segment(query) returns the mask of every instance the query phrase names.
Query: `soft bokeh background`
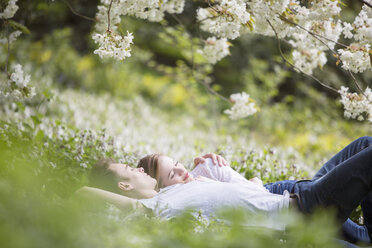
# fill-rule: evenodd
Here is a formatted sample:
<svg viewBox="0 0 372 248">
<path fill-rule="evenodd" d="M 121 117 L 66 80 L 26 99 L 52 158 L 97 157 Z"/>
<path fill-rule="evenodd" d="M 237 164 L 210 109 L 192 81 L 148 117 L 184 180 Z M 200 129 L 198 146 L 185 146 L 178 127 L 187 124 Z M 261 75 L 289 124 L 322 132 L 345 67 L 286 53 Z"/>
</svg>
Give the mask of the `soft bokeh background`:
<svg viewBox="0 0 372 248">
<path fill-rule="evenodd" d="M 22 35 L 11 47 L 10 64 L 21 63 L 32 78 L 31 82 L 37 89 L 37 94 L 33 99 L 21 102 L 0 102 L 0 242 L 7 247 L 137 247 L 141 246 L 156 247 L 206 247 L 249 246 L 256 247 L 303 247 L 331 247 L 337 245 L 334 239 L 337 228 L 333 226 L 332 213 L 320 213 L 311 219 L 300 216 L 284 219 L 289 227 L 287 232 L 252 230 L 241 227 L 242 220 L 250 222 L 252 217 L 243 217 L 239 213 L 229 214 L 233 226 L 214 223 L 208 225 L 201 220 L 190 221 L 189 215 L 169 222 L 133 214 L 128 216 L 104 205 L 73 201 L 73 192 L 87 183 L 87 172 L 96 159 L 109 156 L 134 166 L 140 157 L 148 153 L 162 152 L 182 161 L 191 168 L 194 157 L 211 152 L 222 154 L 232 166 L 248 178 L 258 175 L 265 182 L 287 179 L 310 178 L 321 165 L 344 146 L 358 137 L 371 134 L 371 124 L 343 119 L 343 110 L 337 94 L 329 91 L 307 77 L 294 72 L 285 66 L 278 53 L 276 39 L 248 34 L 232 42 L 231 55 L 213 67 L 204 65 L 201 57 L 195 54 L 196 76 L 211 82 L 211 87 L 225 97 L 236 92 L 247 91 L 261 109 L 256 115 L 237 121 L 230 120 L 222 113 L 230 105 L 212 95 L 192 77 L 190 69 L 191 53 L 198 48 L 183 31 L 185 26 L 193 35 L 199 31 L 193 22 L 196 8 L 190 0 L 184 14 L 177 17 L 183 25 L 170 15 L 161 23 L 152 23 L 128 17 L 122 19 L 121 27 L 135 35 L 132 57 L 123 62 L 104 60 L 93 54 L 95 46 L 90 38 L 94 24 L 74 14 L 63 1 L 19 1 L 20 8 L 13 19 L 28 27 L 31 33 Z M 327 66 L 314 72 L 322 81 L 336 88 L 346 84 L 355 91 L 348 74 L 335 65 L 336 60 L 330 57 Z M 93 18 L 99 1 L 68 1 L 76 12 Z M 357 1 L 347 1 L 348 8 L 343 12 L 343 20 L 352 20 L 361 7 Z M 368 72 L 356 77 L 363 87 L 372 86 L 372 73 Z M 8 48 L 1 46 L 0 67 L 4 68 Z M 361 223 L 360 212 L 355 211 L 353 218 Z"/>
</svg>

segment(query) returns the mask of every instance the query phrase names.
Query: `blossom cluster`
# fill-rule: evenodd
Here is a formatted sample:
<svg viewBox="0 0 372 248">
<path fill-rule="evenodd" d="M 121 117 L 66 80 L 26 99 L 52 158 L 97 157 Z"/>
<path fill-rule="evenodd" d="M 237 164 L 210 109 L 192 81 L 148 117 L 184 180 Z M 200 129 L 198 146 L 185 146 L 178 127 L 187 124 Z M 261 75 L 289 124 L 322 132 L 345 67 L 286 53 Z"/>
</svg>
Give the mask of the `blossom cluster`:
<svg viewBox="0 0 372 248">
<path fill-rule="evenodd" d="M 99 55 L 102 58 L 106 57 L 110 57 L 114 58 L 118 60 L 122 60 L 126 57 L 131 57 L 131 50 L 130 46 L 133 42 L 133 35 L 128 31 L 127 36 L 123 37 L 115 34 L 109 31 L 108 31 L 103 34 L 99 34 L 97 33 L 93 35 L 93 40 L 99 44 L 99 48 L 94 51 L 94 53 Z"/>
<path fill-rule="evenodd" d="M 353 44 L 347 49 L 339 49 L 338 52 L 340 55 L 340 59 L 342 62 L 342 66 L 345 70 L 349 70 L 356 73 L 361 72 L 367 70 L 371 67 L 370 60 L 369 49 L 370 51 L 370 44 L 367 44 L 362 47 L 358 47 L 359 44 Z"/>
<path fill-rule="evenodd" d="M 0 19 L 9 19 L 13 17 L 18 9 L 19 8 L 16 3 L 19 0 L 9 0 L 8 3 L 8 4 L 2 13 L 0 13 Z"/>
<path fill-rule="evenodd" d="M 3 100 L 12 101 L 18 101 L 31 98 L 36 95 L 35 90 L 35 88 L 29 84 L 31 76 L 24 73 L 22 65 L 18 64 L 14 66 L 14 70 L 11 74 L 9 79 L 4 79 L 5 83 L 1 83 L 0 94 L 0 101 L 5 101 Z"/>
<path fill-rule="evenodd" d="M 342 68 L 349 70 L 356 73 L 363 72 L 367 70 L 371 69 L 370 55 L 371 51 L 370 43 L 372 39 L 372 9 L 364 5 L 362 9 L 358 15 L 355 19 L 352 25 L 348 23 L 344 23 L 344 27 L 343 32 L 344 36 L 349 39 L 354 38 L 354 42 L 350 44 L 347 48 L 339 49 L 337 51 L 340 56 L 340 60 L 342 61 Z"/>
<path fill-rule="evenodd" d="M 101 5 L 98 6 L 98 11 L 96 15 L 97 23 L 95 27 L 97 32 L 92 37 L 95 42 L 100 46 L 97 50 L 93 51 L 101 57 L 112 57 L 118 60 L 120 60 L 130 56 L 130 45 L 132 44 L 133 36 L 131 33 L 127 32 L 127 36 L 123 37 L 117 32 L 117 26 L 121 20 L 121 16 L 133 16 L 151 21 L 162 21 L 165 12 L 173 14 L 182 12 L 184 7 L 185 0 L 166 0 L 162 1 L 156 0 L 125 0 L 127 1 L 119 0 L 101 0 Z M 110 15 L 107 14 L 110 9 Z"/>
<path fill-rule="evenodd" d="M 19 7 L 15 3 L 19 0 L 9 0 L 8 4 L 4 10 L 4 12 L 0 13 L 0 19 L 12 19 Z M 20 36 L 22 32 L 17 30 L 13 32 L 12 32 L 7 36 L 9 37 L 1 38 L 0 36 L 0 44 L 4 44 L 8 43 L 10 44 L 14 41 Z"/>
<path fill-rule="evenodd" d="M 219 37 L 234 39 L 240 36 L 240 32 L 243 26 L 250 22 L 251 18 L 250 14 L 246 10 L 246 5 L 245 1 L 237 0 L 221 0 L 219 1 L 215 1 L 216 4 L 212 7 L 206 8 L 199 8 L 197 11 L 197 17 L 198 21 L 201 21 L 201 28 L 206 31 L 216 35 Z"/>
<path fill-rule="evenodd" d="M 229 114 L 230 119 L 235 120 L 247 117 L 248 116 L 252 115 L 257 112 L 257 108 L 255 104 L 248 94 L 244 92 L 240 93 L 238 93 L 230 95 L 230 99 L 233 103 L 233 105 L 231 108 L 224 111 L 228 116 Z"/>
<path fill-rule="evenodd" d="M 207 59 L 209 63 L 214 64 L 216 63 L 226 56 L 230 54 L 229 51 L 229 43 L 226 38 L 216 39 L 216 37 L 209 37 L 205 42 L 206 44 L 203 49 L 203 50 L 199 52 Z"/>
<path fill-rule="evenodd" d="M 272 1 L 256 0 L 245 1 L 239 0 L 217 0 L 209 3 L 209 7 L 197 9 L 197 19 L 200 23 L 201 29 L 219 38 L 234 39 L 248 32 L 271 36 L 277 34 L 279 38 L 287 40 L 293 46 L 293 63 L 298 70 L 310 74 L 318 67 L 322 68 L 327 62 L 326 50 L 333 50 L 342 32 L 348 38 L 354 38 L 363 49 L 357 51 L 353 49 L 339 49 L 340 58 L 343 63 L 343 68 L 357 72 L 361 72 L 372 68 L 368 58 L 369 48 L 365 48 L 371 39 L 372 29 L 371 20 L 372 10 L 365 5 L 362 9 L 352 25 L 348 23 L 343 23 L 337 19 L 341 11 L 341 5 L 339 1 L 329 0 L 315 0 L 305 7 L 299 0 L 276 0 Z M 98 6 L 96 31 L 100 33 L 106 32 L 108 25 L 111 32 L 116 32 L 116 27 L 120 22 L 120 16 L 125 15 L 133 16 L 151 21 L 161 21 L 166 13 L 181 13 L 184 8 L 185 0 L 179 0 L 159 1 L 155 0 L 147 1 L 135 1 L 131 0 L 119 1 L 101 0 L 102 5 Z M 216 63 L 222 55 L 218 53 L 222 50 L 218 49 L 212 54 L 210 43 L 206 41 L 204 55 L 210 63 Z M 104 46 L 100 44 L 102 54 L 104 49 L 110 49 L 111 45 Z M 110 17 L 110 26 L 108 22 L 108 10 L 111 2 Z M 107 56 L 115 57 L 115 53 L 107 52 Z M 102 41 L 109 43 L 109 38 Z M 225 57 L 229 53 L 224 52 Z M 349 53 L 356 53 L 355 56 Z"/>
<path fill-rule="evenodd" d="M 345 87 L 341 87 L 339 91 L 341 98 L 340 102 L 344 105 L 344 116 L 347 118 L 358 119 L 356 120 L 362 121 L 366 119 L 372 123 L 372 91 L 368 86 L 363 93 L 359 94 L 355 93 L 349 93 L 349 88 Z"/>
</svg>

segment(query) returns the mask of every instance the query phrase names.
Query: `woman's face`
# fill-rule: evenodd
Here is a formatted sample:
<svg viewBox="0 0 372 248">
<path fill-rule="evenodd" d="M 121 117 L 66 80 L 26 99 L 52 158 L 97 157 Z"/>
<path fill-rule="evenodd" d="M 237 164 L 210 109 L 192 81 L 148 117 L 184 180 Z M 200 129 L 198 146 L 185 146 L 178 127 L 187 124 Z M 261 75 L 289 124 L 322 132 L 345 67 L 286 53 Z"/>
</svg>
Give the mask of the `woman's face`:
<svg viewBox="0 0 372 248">
<path fill-rule="evenodd" d="M 161 188 L 175 184 L 183 184 L 189 182 L 193 180 L 193 176 L 190 174 L 188 172 L 181 163 L 178 162 L 169 157 L 163 155 L 159 157 L 158 164 L 158 171 L 156 180 L 158 181 L 158 184 L 160 188 Z"/>
</svg>

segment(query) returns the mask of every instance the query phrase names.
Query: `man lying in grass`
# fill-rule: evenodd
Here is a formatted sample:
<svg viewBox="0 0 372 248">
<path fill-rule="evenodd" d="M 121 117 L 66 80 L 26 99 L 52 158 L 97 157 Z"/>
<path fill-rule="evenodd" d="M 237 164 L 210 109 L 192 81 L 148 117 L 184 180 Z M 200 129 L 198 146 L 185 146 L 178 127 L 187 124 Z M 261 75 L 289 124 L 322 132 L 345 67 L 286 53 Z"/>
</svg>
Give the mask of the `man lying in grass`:
<svg viewBox="0 0 372 248">
<path fill-rule="evenodd" d="M 304 180 L 286 184 L 291 193 L 286 190 L 274 194 L 269 192 L 258 180 L 254 182 L 247 180 L 229 167 L 213 166 L 210 160 L 206 159 L 205 163 L 199 164 L 193 172 L 187 172 L 181 164 L 168 157 L 161 155 L 150 155 L 141 160 L 140 165 L 147 165 L 146 169 L 154 178 L 145 173 L 143 168 L 132 168 L 126 165 L 117 164 L 109 160 L 104 160 L 97 164 L 93 172 L 95 182 L 98 187 L 120 193 L 121 195 L 98 189 L 86 187 L 80 190 L 81 193 L 97 196 L 116 205 L 121 208 L 144 208 L 153 211 L 156 215 L 168 218 L 178 215 L 186 209 L 201 210 L 204 217 L 208 218 L 219 208 L 241 206 L 253 213 L 259 212 L 274 213 L 286 208 L 293 207 L 304 213 L 312 213 L 317 206 L 334 207 L 337 211 L 338 220 L 349 228 L 344 228 L 350 235 L 366 242 L 370 241 L 371 231 L 371 224 L 372 160 L 372 142 L 371 137 L 362 137 L 349 145 L 337 154 L 323 166 L 312 180 Z M 366 226 L 361 228 L 347 219 L 351 213 L 361 202 Z M 158 186 L 164 188 L 157 192 Z"/>
</svg>

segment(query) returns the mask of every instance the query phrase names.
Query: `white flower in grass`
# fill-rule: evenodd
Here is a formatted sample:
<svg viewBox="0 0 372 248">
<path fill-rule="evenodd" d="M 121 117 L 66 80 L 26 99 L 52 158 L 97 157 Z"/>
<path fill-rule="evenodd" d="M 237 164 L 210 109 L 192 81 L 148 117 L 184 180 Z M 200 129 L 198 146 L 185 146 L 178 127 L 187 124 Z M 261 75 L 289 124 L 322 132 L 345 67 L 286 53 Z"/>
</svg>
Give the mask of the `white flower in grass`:
<svg viewBox="0 0 372 248">
<path fill-rule="evenodd" d="M 225 110 L 224 113 L 228 115 L 230 119 L 235 120 L 247 117 L 248 116 L 252 115 L 257 112 L 257 108 L 254 103 L 247 93 L 243 92 L 242 93 L 238 93 L 230 95 L 230 99 L 234 104 L 231 109 Z"/>
<path fill-rule="evenodd" d="M 0 19 L 8 19 L 12 18 L 18 9 L 19 8 L 16 4 L 17 0 L 10 0 L 4 11 L 5 12 L 0 13 Z"/>
<path fill-rule="evenodd" d="M 10 78 L 11 80 L 12 81 L 16 83 L 17 87 L 22 88 L 23 88 L 27 87 L 30 80 L 30 75 L 24 75 L 24 72 L 22 68 L 22 65 L 18 64 L 14 66 L 14 72 L 12 73 Z"/>
<path fill-rule="evenodd" d="M 122 60 L 126 57 L 131 57 L 131 50 L 130 45 L 133 44 L 133 37 L 132 33 L 127 32 L 127 36 L 123 37 L 115 34 L 110 31 L 108 31 L 103 34 L 97 34 L 99 33 L 94 34 L 92 38 L 95 42 L 99 44 L 99 48 L 94 51 L 94 53 L 99 55 L 102 58 L 107 57 L 111 57 L 117 60 Z"/>
<path fill-rule="evenodd" d="M 206 41 L 203 50 L 199 52 L 207 59 L 209 63 L 214 64 L 216 63 L 226 56 L 230 54 L 229 51 L 229 43 L 226 38 L 218 39 L 215 38 L 217 37 L 209 37 Z"/>
</svg>

